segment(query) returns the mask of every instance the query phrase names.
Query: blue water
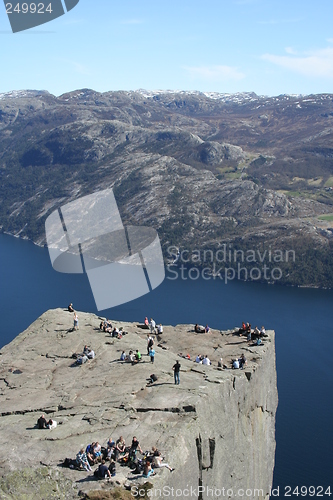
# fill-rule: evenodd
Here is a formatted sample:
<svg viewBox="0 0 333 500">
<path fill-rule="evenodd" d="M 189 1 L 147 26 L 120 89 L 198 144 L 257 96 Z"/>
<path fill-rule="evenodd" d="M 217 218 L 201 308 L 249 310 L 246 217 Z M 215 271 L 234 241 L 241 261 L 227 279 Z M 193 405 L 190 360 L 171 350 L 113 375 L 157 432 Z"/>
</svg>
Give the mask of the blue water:
<svg viewBox="0 0 333 500">
<path fill-rule="evenodd" d="M 325 490 L 330 485 L 333 494 L 333 436 L 331 426 L 333 422 L 333 365 L 332 361 L 333 343 L 332 311 L 333 291 L 292 288 L 254 283 L 230 282 L 226 285 L 219 280 L 175 281 L 166 279 L 163 284 L 151 293 L 132 302 L 101 313 L 115 320 L 142 321 L 147 316 L 165 324 L 190 323 L 207 323 L 212 327 L 223 329 L 233 328 L 244 320 L 276 331 L 276 348 L 279 402 L 276 421 L 276 438 L 277 444 L 274 477 L 274 488 L 280 487 L 280 498 L 284 497 L 286 486 L 323 486 Z M 0 295 L 1 311 L 0 346 L 9 342 L 47 309 L 66 306 L 72 301 L 76 310 L 97 312 L 86 276 L 59 274 L 52 269 L 47 251 L 28 242 L 0 234 Z"/>
</svg>

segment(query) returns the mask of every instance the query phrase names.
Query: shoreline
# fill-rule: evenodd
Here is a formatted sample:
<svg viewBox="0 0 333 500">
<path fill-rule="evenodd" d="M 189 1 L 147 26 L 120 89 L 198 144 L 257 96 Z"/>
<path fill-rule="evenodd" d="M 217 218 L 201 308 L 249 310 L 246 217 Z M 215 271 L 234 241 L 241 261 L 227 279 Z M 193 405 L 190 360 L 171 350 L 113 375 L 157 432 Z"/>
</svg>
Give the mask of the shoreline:
<svg viewBox="0 0 333 500">
<path fill-rule="evenodd" d="M 290 283 L 279 283 L 279 281 L 270 282 L 266 280 L 255 280 L 247 279 L 249 280 L 238 279 L 233 280 L 234 281 L 242 283 L 258 283 L 273 286 L 289 287 L 309 289 L 328 290 L 333 290 L 333 286 L 331 287 L 327 287 L 316 285 L 288 284 Z M 48 248 L 46 243 L 42 245 L 42 244 L 34 241 L 27 237 L 21 237 L 19 233 L 15 234 L 1 230 L 3 229 L 1 228 L 0 233 L 5 235 L 26 241 L 32 242 L 37 247 L 46 249 Z M 224 279 L 216 275 L 215 277 L 212 273 L 209 279 L 213 279 L 215 282 L 218 278 L 224 283 Z M 165 267 L 168 271 L 170 264 L 167 265 L 167 261 L 165 256 L 164 261 Z M 204 266 L 197 265 L 196 267 L 201 270 L 205 269 Z M 166 276 L 165 280 L 166 279 L 173 280 Z M 184 266 L 188 269 L 191 269 L 189 265 L 188 267 Z"/>
</svg>

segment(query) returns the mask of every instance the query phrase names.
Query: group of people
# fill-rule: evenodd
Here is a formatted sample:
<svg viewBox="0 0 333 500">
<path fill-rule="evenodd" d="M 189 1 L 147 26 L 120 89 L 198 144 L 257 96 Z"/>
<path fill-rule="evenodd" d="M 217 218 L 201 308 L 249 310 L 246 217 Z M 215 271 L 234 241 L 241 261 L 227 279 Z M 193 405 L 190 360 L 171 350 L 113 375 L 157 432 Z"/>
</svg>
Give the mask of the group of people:
<svg viewBox="0 0 333 500">
<path fill-rule="evenodd" d="M 243 369 L 247 364 L 247 360 L 244 354 L 243 353 L 240 357 L 240 358 L 232 360 L 231 362 L 232 364 L 232 369 Z"/>
<path fill-rule="evenodd" d="M 128 332 L 124 332 L 121 327 L 119 330 L 115 325 L 113 328 L 111 321 L 107 319 L 108 320 L 101 321 L 100 326 L 100 330 L 101 330 L 109 334 L 111 337 L 120 339 Z"/>
<path fill-rule="evenodd" d="M 123 350 L 120 356 L 120 361 L 128 362 L 132 364 L 135 364 L 141 361 L 142 357 L 142 356 L 139 350 L 137 349 L 135 352 L 135 354 L 131 349 L 127 355 L 126 356 L 126 352 Z"/>
<path fill-rule="evenodd" d="M 153 318 L 151 318 L 149 323 L 148 318 L 146 315 L 144 322 L 145 327 L 148 329 L 150 329 L 151 334 L 159 334 L 159 335 L 163 333 L 163 328 L 162 324 L 158 324 L 158 326 Z"/>
<path fill-rule="evenodd" d="M 76 357 L 76 364 L 81 365 L 85 363 L 90 359 L 94 359 L 95 358 L 95 354 L 94 350 L 89 347 L 86 345 L 85 345 L 82 353 L 78 354 L 74 354 L 72 355 L 75 359 Z"/>
<path fill-rule="evenodd" d="M 56 428 L 57 427 L 57 423 L 56 421 L 52 419 L 46 420 L 45 416 L 46 415 L 42 414 L 37 421 L 38 428 L 41 429 L 49 429 L 51 430 Z"/>
<path fill-rule="evenodd" d="M 98 442 L 94 442 L 88 445 L 86 449 L 81 448 L 76 456 L 76 463 L 78 467 L 89 472 L 92 471 L 92 466 L 98 464 L 98 468 L 94 472 L 94 476 L 99 479 L 107 479 L 116 475 L 116 461 L 124 465 L 128 465 L 138 473 L 142 474 L 142 476 L 147 477 L 154 474 L 154 468 L 159 468 L 166 467 L 171 471 L 175 470 L 166 463 L 165 463 L 161 453 L 156 447 L 153 447 L 151 452 L 144 453 L 136 436 L 133 436 L 132 441 L 130 446 L 126 446 L 125 439 L 121 436 L 115 441 L 110 437 L 105 447 L 102 447 Z M 143 459 L 138 459 L 138 452 L 142 455 L 144 455 Z M 109 460 L 109 467 L 105 464 Z"/>
<path fill-rule="evenodd" d="M 210 326 L 209 328 L 208 323 L 205 327 L 201 325 L 195 324 L 194 329 L 195 332 L 198 333 L 209 333 L 210 330 Z"/>
<path fill-rule="evenodd" d="M 264 326 L 262 326 L 260 330 L 256 325 L 253 331 L 250 323 L 248 323 L 242 322 L 242 327 L 238 330 L 238 334 L 241 336 L 246 336 L 249 342 L 253 340 L 258 341 L 256 340 L 261 340 L 262 337 L 266 337 L 266 331 Z"/>
<path fill-rule="evenodd" d="M 195 360 L 195 362 L 201 364 L 206 365 L 210 365 L 212 364 L 210 360 L 207 355 L 202 355 L 198 354 Z"/>
</svg>

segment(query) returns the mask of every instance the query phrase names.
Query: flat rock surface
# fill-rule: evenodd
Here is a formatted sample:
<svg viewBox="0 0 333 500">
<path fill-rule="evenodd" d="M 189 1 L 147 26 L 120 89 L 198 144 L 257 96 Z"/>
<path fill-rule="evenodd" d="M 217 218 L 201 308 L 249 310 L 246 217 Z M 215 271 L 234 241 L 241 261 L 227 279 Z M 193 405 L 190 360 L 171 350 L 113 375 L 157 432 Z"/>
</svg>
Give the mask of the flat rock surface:
<svg viewBox="0 0 333 500">
<path fill-rule="evenodd" d="M 245 338 L 232 333 L 213 330 L 208 334 L 195 334 L 193 325 L 164 326 L 163 334 L 155 337 L 155 363 L 151 363 L 147 353 L 147 331 L 136 324 L 117 321 L 112 323 L 126 333 L 121 339 L 113 338 L 99 329 L 101 319 L 93 314 L 79 312 L 79 330 L 73 330 L 73 315 L 66 310 L 58 309 L 46 312 L 12 342 L 0 350 L 0 440 L 7 453 L 0 458 L 0 475 L 4 476 L 10 472 L 27 466 L 37 469 L 41 464 L 51 470 L 57 470 L 81 490 L 97 489 L 90 473 L 58 468 L 66 457 L 74 458 L 81 447 L 98 440 L 103 447 L 110 436 L 115 440 L 122 434 L 128 445 L 136 434 L 144 451 L 156 445 L 176 470 L 173 474 L 162 468 L 154 479 L 157 485 L 178 475 L 178 471 L 186 461 L 190 452 L 186 445 L 186 429 L 197 428 L 197 409 L 205 398 L 215 394 L 218 384 L 235 384 L 236 378 L 244 385 L 258 369 L 270 348 L 275 333 L 270 331 L 262 346 L 249 346 Z M 221 370 L 216 366 L 221 356 L 226 366 L 231 366 L 231 358 L 239 357 L 243 352 L 249 362 L 245 370 Z M 71 354 L 82 352 L 85 343 L 95 351 L 96 357 L 83 365 L 77 366 Z M 129 468 L 117 466 L 116 480 L 121 484 L 143 480 L 134 477 Z M 38 430 L 35 423 L 42 413 L 58 422 L 57 429 L 51 430 Z M 122 350 L 128 353 L 130 349 L 142 352 L 142 361 L 134 365 L 119 360 Z M 177 359 L 181 362 L 180 385 L 174 384 L 172 367 Z M 210 367 L 193 362 L 197 354 L 208 355 L 212 362 Z M 151 373 L 157 374 L 158 381 L 149 386 L 148 380 Z M 181 357 L 187 354 L 191 355 L 191 361 Z M 111 488 L 108 482 L 104 487 Z"/>
</svg>

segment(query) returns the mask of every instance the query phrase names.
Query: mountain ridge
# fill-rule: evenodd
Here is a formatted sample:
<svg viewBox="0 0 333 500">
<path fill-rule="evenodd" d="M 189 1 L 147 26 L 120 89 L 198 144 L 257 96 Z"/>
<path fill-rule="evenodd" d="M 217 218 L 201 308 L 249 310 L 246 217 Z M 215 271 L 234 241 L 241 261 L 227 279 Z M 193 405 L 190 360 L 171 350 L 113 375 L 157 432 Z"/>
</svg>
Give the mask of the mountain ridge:
<svg viewBox="0 0 333 500">
<path fill-rule="evenodd" d="M 0 94 L 0 224 L 2 231 L 26 237 L 40 244 L 45 244 L 44 222 L 52 210 L 81 196 L 109 187 L 113 187 L 124 222 L 139 225 L 150 225 L 159 231 L 165 252 L 169 244 L 190 250 L 195 247 L 217 249 L 224 243 L 232 244 L 236 249 L 276 248 L 296 250 L 297 260 L 293 265 L 283 266 L 283 284 L 331 287 L 333 283 L 332 236 L 333 188 L 333 94 L 321 94 L 314 96 L 260 96 L 250 93 L 227 95 L 225 101 L 207 96 L 203 93 L 166 92 L 141 90 L 136 92 L 123 91 L 99 93 L 89 89 L 81 89 L 56 97 L 46 91 L 15 91 L 10 95 Z"/>
</svg>

